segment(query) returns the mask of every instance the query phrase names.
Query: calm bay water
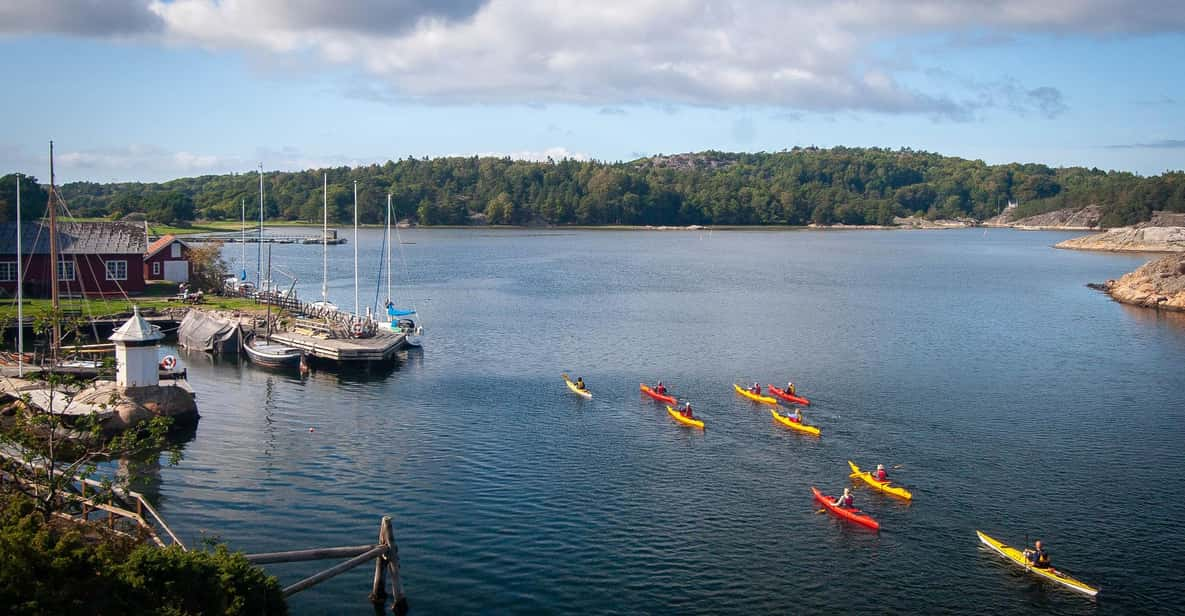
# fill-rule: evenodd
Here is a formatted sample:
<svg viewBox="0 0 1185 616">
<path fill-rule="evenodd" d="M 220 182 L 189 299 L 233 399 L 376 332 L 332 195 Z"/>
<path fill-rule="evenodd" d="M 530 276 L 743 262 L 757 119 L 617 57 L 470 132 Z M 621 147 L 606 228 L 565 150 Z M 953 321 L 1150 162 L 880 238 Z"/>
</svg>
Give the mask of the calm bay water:
<svg viewBox="0 0 1185 616">
<path fill-rule="evenodd" d="M 393 515 L 408 596 L 414 613 L 528 612 L 779 613 L 855 612 L 1162 613 L 1180 611 L 1177 595 L 1185 585 L 1185 509 L 1177 503 L 1185 467 L 1185 319 L 1122 306 L 1083 286 L 1134 270 L 1146 257 L 1060 251 L 1048 248 L 1067 234 L 977 230 L 929 232 L 606 232 L 403 231 L 409 279 L 397 268 L 399 294 L 422 311 L 426 344 L 388 373 L 317 372 L 306 380 L 182 353 L 203 417 L 178 466 L 161 469 L 156 491 L 164 514 L 188 543 L 209 534 L 247 552 L 366 543 L 376 536 L 380 515 Z M 809 486 L 833 493 L 848 485 L 848 458 L 864 466 L 903 464 L 894 477 L 915 492 L 912 505 L 856 487 L 857 502 L 882 521 L 880 535 L 816 513 Z M 1011 544 L 1038 537 L 1047 541 L 1057 566 L 1103 588 L 1096 602 L 1035 582 L 977 546 L 977 527 Z M 784 383 L 789 378 L 816 402 L 805 415 L 824 430 L 818 441 L 778 427 L 764 409 L 734 395 L 732 382 Z M 295 613 L 367 612 L 370 568 L 364 567 L 291 599 Z M 318 246 L 276 245 L 272 260 L 299 278 L 303 298 L 320 294 L 321 260 Z M 680 427 L 636 388 L 661 377 L 707 421 L 706 434 Z M 331 247 L 331 296 L 343 307 L 353 306 L 352 245 Z M 381 235 L 367 230 L 361 239 L 363 303 L 373 305 Z M 596 397 L 588 402 L 566 393 L 559 374 L 583 375 Z M 268 568 L 287 584 L 317 569 L 316 563 Z"/>
</svg>

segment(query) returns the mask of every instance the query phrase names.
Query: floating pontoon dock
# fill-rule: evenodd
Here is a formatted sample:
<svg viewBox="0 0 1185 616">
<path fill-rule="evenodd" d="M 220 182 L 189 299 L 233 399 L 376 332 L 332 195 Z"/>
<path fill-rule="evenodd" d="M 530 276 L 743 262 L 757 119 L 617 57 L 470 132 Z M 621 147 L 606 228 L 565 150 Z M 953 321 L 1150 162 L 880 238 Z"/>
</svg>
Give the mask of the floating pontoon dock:
<svg viewBox="0 0 1185 616">
<path fill-rule="evenodd" d="M 273 332 L 270 337 L 272 341 L 300 349 L 317 358 L 343 362 L 388 361 L 400 350 L 406 346 L 406 338 L 405 333 L 381 330 L 372 337 L 366 338 L 327 338 L 292 332 Z"/>
</svg>

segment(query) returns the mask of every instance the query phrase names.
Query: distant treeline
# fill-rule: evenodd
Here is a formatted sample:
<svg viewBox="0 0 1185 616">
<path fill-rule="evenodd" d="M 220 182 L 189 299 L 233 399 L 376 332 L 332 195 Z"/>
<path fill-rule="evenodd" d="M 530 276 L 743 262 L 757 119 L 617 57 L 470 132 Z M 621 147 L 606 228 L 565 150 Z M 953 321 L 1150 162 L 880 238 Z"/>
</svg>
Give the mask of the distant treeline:
<svg viewBox="0 0 1185 616">
<path fill-rule="evenodd" d="M 848 148 L 809 148 L 771 153 L 708 152 L 647 158 L 625 163 L 571 161 L 527 162 L 500 158 L 458 157 L 402 160 L 381 165 L 265 173 L 265 206 L 268 219 L 320 221 L 322 216 L 322 172 L 329 175 L 329 219 L 337 224 L 352 222 L 353 182 L 358 181 L 359 221 L 373 224 L 384 221 L 387 192 L 392 192 L 397 217 L 425 224 L 565 224 L 602 225 L 891 224 L 895 216 L 921 215 L 933 218 L 991 218 L 1010 201 L 1020 202 L 1015 218 L 1067 207 L 1102 206 L 1104 226 L 1119 226 L 1149 219 L 1152 210 L 1185 211 L 1185 172 L 1171 172 L 1152 177 L 1077 167 L 1053 168 L 1039 164 L 996 165 L 908 149 Z M 248 220 L 258 218 L 258 175 L 247 173 L 178 179 L 160 184 L 74 182 L 60 190 L 76 216 L 116 218 L 141 211 L 155 222 L 238 219 L 244 202 Z M 12 191 L 9 175 L 0 189 L 0 216 L 12 211 L 4 202 Z"/>
</svg>

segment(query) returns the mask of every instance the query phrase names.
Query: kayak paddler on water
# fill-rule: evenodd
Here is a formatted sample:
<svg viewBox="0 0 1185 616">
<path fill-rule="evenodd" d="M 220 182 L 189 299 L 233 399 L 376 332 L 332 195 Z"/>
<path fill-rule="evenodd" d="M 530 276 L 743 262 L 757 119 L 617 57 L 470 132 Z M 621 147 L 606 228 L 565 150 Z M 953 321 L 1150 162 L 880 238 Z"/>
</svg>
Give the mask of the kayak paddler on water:
<svg viewBox="0 0 1185 616">
<path fill-rule="evenodd" d="M 1033 548 L 1026 548 L 1023 553 L 1027 562 L 1033 567 L 1045 569 L 1051 567 L 1051 558 L 1045 550 L 1041 541 L 1036 539 Z"/>
<path fill-rule="evenodd" d="M 889 482 L 888 476 L 883 464 L 877 464 L 876 471 L 872 474 L 874 479 L 878 481 L 885 482 Z"/>
<path fill-rule="evenodd" d="M 689 419 L 693 419 L 693 412 L 691 403 L 688 400 L 678 411 L 685 417 Z"/>
<path fill-rule="evenodd" d="M 749 392 L 758 396 L 762 395 L 761 387 L 758 382 L 754 382 L 754 384 L 749 388 Z"/>
<path fill-rule="evenodd" d="M 653 389 L 655 393 L 662 395 L 666 395 L 667 389 L 660 379 L 657 384 Z"/>
<path fill-rule="evenodd" d="M 586 391 L 586 387 L 584 382 L 582 376 L 579 376 L 575 383 L 576 388 L 582 391 Z"/>
<path fill-rule="evenodd" d="M 786 417 L 790 420 L 796 423 L 802 423 L 802 417 L 800 413 L 800 409 L 797 407 L 793 407 L 791 413 Z"/>
<path fill-rule="evenodd" d="M 786 392 L 792 396 L 796 395 L 796 388 L 792 381 L 787 383 Z"/>
<path fill-rule="evenodd" d="M 845 487 L 841 496 L 837 497 L 832 505 L 846 509 L 852 509 L 854 505 L 854 500 L 849 487 Z"/>
</svg>

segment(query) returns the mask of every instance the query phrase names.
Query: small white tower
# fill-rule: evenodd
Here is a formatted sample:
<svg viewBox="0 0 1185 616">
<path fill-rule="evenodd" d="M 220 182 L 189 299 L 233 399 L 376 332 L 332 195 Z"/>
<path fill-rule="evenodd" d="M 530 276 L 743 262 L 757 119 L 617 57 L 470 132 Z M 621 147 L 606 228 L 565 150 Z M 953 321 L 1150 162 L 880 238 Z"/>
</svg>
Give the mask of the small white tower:
<svg viewBox="0 0 1185 616">
<path fill-rule="evenodd" d="M 140 315 L 136 306 L 132 317 L 114 332 L 109 339 L 115 343 L 117 372 L 116 383 L 121 389 L 128 388 L 157 386 L 159 382 L 158 363 L 159 340 L 164 337 L 157 326 L 151 325 Z"/>
</svg>

